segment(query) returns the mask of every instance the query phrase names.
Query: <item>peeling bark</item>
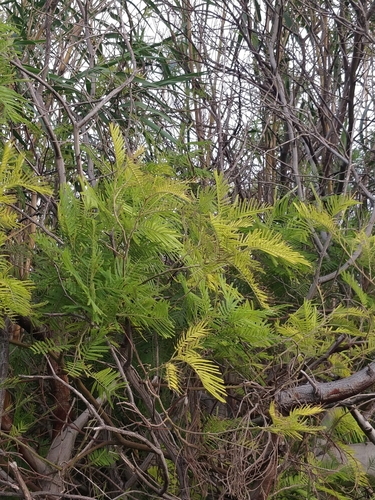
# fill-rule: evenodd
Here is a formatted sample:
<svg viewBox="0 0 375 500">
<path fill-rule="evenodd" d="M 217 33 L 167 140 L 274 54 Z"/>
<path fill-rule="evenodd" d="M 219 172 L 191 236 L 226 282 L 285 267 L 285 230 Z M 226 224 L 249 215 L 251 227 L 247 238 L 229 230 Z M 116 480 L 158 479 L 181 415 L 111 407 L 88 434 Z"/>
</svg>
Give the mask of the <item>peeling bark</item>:
<svg viewBox="0 0 375 500">
<path fill-rule="evenodd" d="M 287 413 L 292 409 L 297 406 L 309 404 L 312 405 L 325 405 L 337 402 L 341 402 L 348 398 L 352 397 L 368 389 L 371 385 L 375 384 L 375 362 L 371 362 L 368 366 L 348 377 L 338 380 L 330 382 L 316 382 L 289 388 L 281 391 L 276 396 L 276 401 L 283 413 Z"/>
<path fill-rule="evenodd" d="M 43 474 L 45 478 L 41 482 L 42 489 L 48 492 L 53 500 L 59 500 L 63 497 L 58 495 L 63 493 L 65 489 L 64 467 L 68 463 L 72 456 L 76 439 L 78 434 L 84 428 L 92 413 L 87 409 L 71 424 L 65 427 L 55 438 L 52 443 L 46 458 L 48 461 L 56 465 L 56 469 L 43 463 L 43 469 L 37 472 Z"/>
</svg>

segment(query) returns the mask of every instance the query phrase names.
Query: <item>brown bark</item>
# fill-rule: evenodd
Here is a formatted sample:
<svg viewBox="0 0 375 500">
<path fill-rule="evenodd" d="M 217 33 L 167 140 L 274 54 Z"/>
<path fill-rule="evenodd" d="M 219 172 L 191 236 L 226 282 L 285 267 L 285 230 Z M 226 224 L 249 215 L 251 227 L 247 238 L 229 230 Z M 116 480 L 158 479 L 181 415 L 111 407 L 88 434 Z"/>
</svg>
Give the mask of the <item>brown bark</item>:
<svg viewBox="0 0 375 500">
<path fill-rule="evenodd" d="M 0 329 L 0 393 L 0 424 L 2 421 L 6 408 L 5 403 L 6 393 L 6 389 L 2 386 L 7 379 L 8 375 L 9 357 L 9 347 L 10 325 L 10 321 L 6 318 L 4 328 Z"/>
<path fill-rule="evenodd" d="M 68 387 L 57 380 L 54 380 L 52 384 L 52 395 L 55 401 L 56 406 L 53 411 L 54 418 L 53 427 L 53 437 L 57 436 L 71 419 L 71 412 L 70 391 Z M 60 379 L 67 383 L 69 382 L 67 375 L 59 372 Z M 60 371 L 56 363 L 55 365 L 56 371 Z"/>
<path fill-rule="evenodd" d="M 375 383 L 375 362 L 371 362 L 368 366 L 346 378 L 330 382 L 315 382 L 293 387 L 280 391 L 276 396 L 276 401 L 283 412 L 287 413 L 292 409 L 297 406 L 309 404 L 312 405 L 326 405 L 337 402 L 341 402 L 348 398 L 352 397 L 366 390 Z"/>
</svg>

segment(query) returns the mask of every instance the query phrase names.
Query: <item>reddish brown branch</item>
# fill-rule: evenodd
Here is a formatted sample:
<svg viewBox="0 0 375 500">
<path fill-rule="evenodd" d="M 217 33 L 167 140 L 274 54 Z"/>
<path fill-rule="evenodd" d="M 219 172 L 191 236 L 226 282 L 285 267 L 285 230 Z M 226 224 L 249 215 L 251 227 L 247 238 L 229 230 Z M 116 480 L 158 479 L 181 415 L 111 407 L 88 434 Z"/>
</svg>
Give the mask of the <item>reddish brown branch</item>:
<svg viewBox="0 0 375 500">
<path fill-rule="evenodd" d="M 375 383 L 375 362 L 371 362 L 367 367 L 346 378 L 330 382 L 317 382 L 313 385 L 309 383 L 280 391 L 276 396 L 276 400 L 281 409 L 286 413 L 296 406 L 310 404 L 315 405 L 320 404 L 325 405 L 343 401 L 348 398 L 352 397 L 366 390 Z"/>
</svg>

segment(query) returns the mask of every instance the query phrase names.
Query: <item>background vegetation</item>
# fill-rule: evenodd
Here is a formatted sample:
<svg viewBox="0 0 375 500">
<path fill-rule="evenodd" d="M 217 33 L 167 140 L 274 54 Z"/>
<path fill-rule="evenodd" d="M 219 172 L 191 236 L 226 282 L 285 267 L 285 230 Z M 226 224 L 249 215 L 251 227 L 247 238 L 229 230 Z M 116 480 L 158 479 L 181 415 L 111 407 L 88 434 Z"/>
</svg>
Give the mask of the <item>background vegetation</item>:
<svg viewBox="0 0 375 500">
<path fill-rule="evenodd" d="M 374 94 L 375 3 L 368 0 L 312 2 L 243 0 L 108 2 L 104 0 L 42 1 L 6 0 L 1 2 L 0 45 L 0 444 L 0 497 L 27 500 L 181 499 L 264 500 L 373 498 L 375 349 L 374 334 Z"/>
</svg>

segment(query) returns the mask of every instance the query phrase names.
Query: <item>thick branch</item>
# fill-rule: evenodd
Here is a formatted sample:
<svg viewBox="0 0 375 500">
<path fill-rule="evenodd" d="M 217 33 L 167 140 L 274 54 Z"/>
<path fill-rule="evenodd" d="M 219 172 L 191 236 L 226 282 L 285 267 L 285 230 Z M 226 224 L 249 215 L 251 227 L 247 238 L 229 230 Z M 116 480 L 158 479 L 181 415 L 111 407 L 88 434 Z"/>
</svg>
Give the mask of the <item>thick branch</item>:
<svg viewBox="0 0 375 500">
<path fill-rule="evenodd" d="M 354 396 L 368 389 L 371 385 L 375 384 L 375 362 L 372 362 L 365 368 L 346 378 L 335 381 L 322 383 L 315 381 L 314 385 L 310 384 L 306 384 L 287 389 L 279 392 L 276 397 L 276 400 L 283 412 L 287 413 L 296 406 L 309 404 L 314 405 L 320 404 L 325 405 L 341 401 Z"/>
</svg>

